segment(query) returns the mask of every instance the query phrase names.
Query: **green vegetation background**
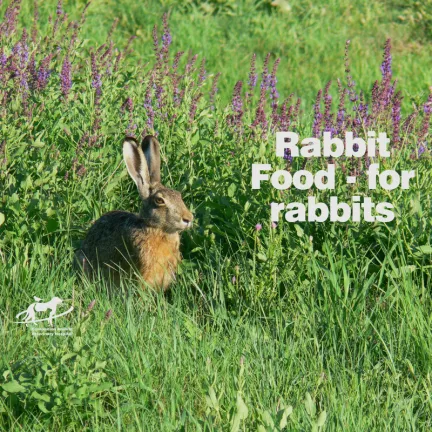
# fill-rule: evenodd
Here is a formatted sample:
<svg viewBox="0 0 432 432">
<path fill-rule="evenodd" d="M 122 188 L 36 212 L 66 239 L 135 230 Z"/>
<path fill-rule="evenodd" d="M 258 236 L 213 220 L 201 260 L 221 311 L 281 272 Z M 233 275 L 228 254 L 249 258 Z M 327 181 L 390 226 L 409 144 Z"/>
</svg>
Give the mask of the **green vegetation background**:
<svg viewBox="0 0 432 432">
<path fill-rule="evenodd" d="M 47 105 L 56 109 L 46 114 L 42 138 L 22 147 L 21 130 L 0 126 L 12 136 L 6 151 L 19 156 L 7 166 L 15 179 L 0 177 L 6 186 L 0 193 L 0 210 L 6 214 L 7 233 L 0 240 L 0 416 L 0 430 L 53 431 L 141 430 L 192 431 L 246 430 L 425 431 L 432 429 L 432 392 L 431 211 L 432 171 L 428 157 L 418 161 L 419 175 L 409 192 L 396 191 L 390 196 L 381 191 L 371 192 L 375 201 L 393 199 L 400 207 L 395 224 L 296 226 L 282 223 L 275 231 L 269 226 L 265 204 L 275 198 L 267 188 L 252 197 L 248 178 L 251 161 L 272 155 L 272 145 L 239 148 L 235 136 L 226 141 L 211 136 L 205 119 L 199 118 L 200 135 L 171 131 L 170 139 L 163 140 L 164 180 L 182 191 L 185 201 L 201 214 L 200 226 L 183 236 L 185 263 L 171 293 L 165 296 L 141 292 L 125 281 L 124 291 L 109 295 L 102 284 L 81 283 L 71 271 L 72 248 L 97 216 L 115 208 L 138 210 L 137 194 L 124 169 L 119 150 L 125 121 L 118 121 L 118 99 L 123 96 L 114 79 L 112 104 L 104 103 L 103 147 L 88 149 L 87 174 L 77 181 L 63 181 L 63 174 L 70 166 L 81 132 L 91 125 L 92 91 L 88 81 L 88 98 L 64 112 L 57 87 L 50 93 Z M 251 53 L 258 54 L 258 71 L 267 52 L 281 59 L 277 85 L 283 97 L 293 92 L 302 98 L 303 130 L 310 131 L 315 93 L 329 81 L 344 76 L 343 55 L 345 40 L 351 39 L 351 72 L 360 89 L 368 91 L 379 76 L 385 38 L 393 38 L 393 70 L 405 97 L 404 110 L 424 102 L 432 85 L 430 67 L 432 2 L 331 1 L 263 2 L 195 1 L 93 1 L 82 34 L 90 47 L 103 43 L 114 18 L 121 20 L 113 38 L 124 46 L 131 35 L 136 35 L 131 63 L 153 61 L 152 29 L 168 11 L 174 51 L 189 50 L 207 59 L 207 72 L 220 73 L 221 108 L 230 102 L 233 87 L 239 79 L 247 80 Z M 14 323 L 15 315 L 31 302 L 34 294 L 46 300 L 55 294 L 75 303 L 76 311 L 61 324 L 73 326 L 74 337 L 34 338 L 29 329 Z M 40 4 L 41 21 L 47 23 L 57 4 L 50 0 Z M 63 8 L 77 18 L 86 3 L 68 0 Z M 31 25 L 32 2 L 24 2 L 21 21 Z M 410 166 L 408 151 L 395 160 L 398 169 Z M 198 157 L 191 159 L 188 146 L 193 146 Z M 257 222 L 264 224 L 260 232 L 253 231 Z M 90 71 L 80 71 L 90 81 Z M 94 298 L 93 310 L 85 311 Z"/>
<path fill-rule="evenodd" d="M 236 80 L 247 79 L 251 54 L 257 53 L 257 64 L 261 64 L 268 52 L 272 53 L 272 58 L 281 58 L 278 76 L 278 88 L 281 94 L 287 96 L 292 93 L 303 98 L 304 108 L 311 108 L 318 89 L 324 87 L 327 82 L 344 76 L 343 54 L 345 41 L 351 40 L 350 56 L 352 73 L 360 88 L 369 89 L 373 82 L 380 77 L 380 69 L 382 48 L 386 39 L 391 37 L 393 45 L 393 69 L 406 98 L 405 103 L 409 103 L 409 98 L 428 94 L 432 81 L 428 65 L 432 50 L 430 43 L 432 16 L 430 2 L 348 0 L 292 1 L 203 1 L 136 1 L 95 0 L 90 5 L 83 33 L 92 45 L 104 43 L 109 29 L 114 19 L 120 19 L 115 35 L 116 41 L 125 43 L 131 35 L 137 36 L 133 46 L 135 56 L 145 62 L 152 58 L 153 52 L 152 30 L 154 25 L 159 25 L 163 13 L 168 12 L 173 38 L 172 51 L 189 50 L 205 59 L 208 72 L 223 74 L 219 86 L 223 101 L 229 102 Z M 65 9 L 72 18 L 78 18 L 86 2 L 72 0 L 65 2 Z M 48 24 L 48 17 L 55 9 L 56 2 L 49 0 L 39 5 L 41 17 Z M 20 16 L 29 24 L 32 18 L 32 2 L 27 2 L 28 13 Z"/>
</svg>

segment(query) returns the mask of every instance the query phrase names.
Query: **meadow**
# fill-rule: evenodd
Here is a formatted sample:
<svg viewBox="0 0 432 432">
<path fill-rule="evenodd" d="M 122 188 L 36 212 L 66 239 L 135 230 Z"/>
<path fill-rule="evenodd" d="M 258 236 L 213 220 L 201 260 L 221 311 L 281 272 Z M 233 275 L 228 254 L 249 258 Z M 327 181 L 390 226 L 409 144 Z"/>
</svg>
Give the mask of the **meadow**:
<svg viewBox="0 0 432 432">
<path fill-rule="evenodd" d="M 432 430 L 431 233 L 432 166 L 430 161 L 429 136 L 432 101 L 430 75 L 432 8 L 428 2 L 322 1 L 305 2 L 267 1 L 106 1 L 35 2 L 0 1 L 0 378 L 0 430 L 9 431 L 173 431 L 298 431 L 381 431 Z M 125 134 L 138 137 L 155 133 L 162 145 L 162 179 L 167 186 L 179 190 L 196 217 L 194 228 L 182 235 L 183 262 L 176 281 L 167 294 L 144 291 L 125 277 L 121 288 L 113 294 L 102 280 L 84 281 L 72 271 L 73 252 L 94 220 L 112 209 L 139 211 L 139 197 L 122 161 L 121 145 Z M 326 168 L 329 159 L 275 158 L 275 131 L 291 129 L 303 137 L 320 136 L 325 130 L 341 138 L 345 132 L 386 131 L 392 140 L 392 158 L 378 160 L 383 169 L 415 169 L 417 174 L 409 190 L 367 190 L 364 172 L 373 158 L 339 158 L 336 194 L 347 203 L 354 194 L 393 203 L 397 218 L 389 223 L 270 223 L 270 202 L 307 201 L 308 192 L 326 203 L 330 191 L 278 191 L 268 186 L 251 191 L 250 164 L 261 162 L 289 170 Z M 17 314 L 33 302 L 34 295 L 46 301 L 58 295 L 75 311 L 58 319 L 57 326 L 72 328 L 72 336 L 35 336 L 31 328 L 15 323 Z M 342 173 L 351 173 L 360 179 L 355 186 L 345 184 Z"/>
</svg>

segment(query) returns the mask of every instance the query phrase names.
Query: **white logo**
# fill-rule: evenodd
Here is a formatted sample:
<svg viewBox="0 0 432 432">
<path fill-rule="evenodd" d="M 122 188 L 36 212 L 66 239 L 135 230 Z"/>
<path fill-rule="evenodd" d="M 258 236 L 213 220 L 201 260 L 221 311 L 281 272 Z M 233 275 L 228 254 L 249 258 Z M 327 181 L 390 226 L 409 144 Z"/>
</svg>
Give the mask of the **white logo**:
<svg viewBox="0 0 432 432">
<path fill-rule="evenodd" d="M 35 324 L 39 322 L 48 321 L 50 326 L 53 326 L 53 319 L 63 316 L 69 313 L 73 310 L 73 305 L 66 311 L 60 314 L 56 315 L 57 310 L 57 306 L 63 303 L 62 299 L 58 297 L 54 297 L 49 301 L 44 303 L 40 303 L 41 299 L 35 296 L 34 298 L 35 302 L 30 305 L 26 310 L 17 314 L 16 318 L 20 317 L 21 315 L 25 315 L 23 321 L 15 322 L 22 324 Z M 48 311 L 49 309 L 50 311 L 49 317 L 40 319 L 36 319 L 36 312 L 44 312 Z"/>
</svg>

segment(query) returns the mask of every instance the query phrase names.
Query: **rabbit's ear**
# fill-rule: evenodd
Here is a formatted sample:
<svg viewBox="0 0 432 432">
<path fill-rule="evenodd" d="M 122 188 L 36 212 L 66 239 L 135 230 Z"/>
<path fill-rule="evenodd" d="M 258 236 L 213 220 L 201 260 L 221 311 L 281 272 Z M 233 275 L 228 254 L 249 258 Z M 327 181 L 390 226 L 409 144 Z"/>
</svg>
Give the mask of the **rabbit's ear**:
<svg viewBox="0 0 432 432">
<path fill-rule="evenodd" d="M 129 174 L 136 184 L 140 195 L 142 199 L 146 199 L 149 195 L 150 183 L 150 179 L 149 172 L 146 160 L 140 147 L 136 140 L 127 136 L 123 144 L 123 157 Z"/>
<path fill-rule="evenodd" d="M 143 139 L 141 146 L 145 156 L 147 162 L 151 184 L 157 184 L 161 182 L 160 168 L 161 164 L 160 155 L 160 145 L 157 139 L 154 136 L 148 135 Z"/>
</svg>

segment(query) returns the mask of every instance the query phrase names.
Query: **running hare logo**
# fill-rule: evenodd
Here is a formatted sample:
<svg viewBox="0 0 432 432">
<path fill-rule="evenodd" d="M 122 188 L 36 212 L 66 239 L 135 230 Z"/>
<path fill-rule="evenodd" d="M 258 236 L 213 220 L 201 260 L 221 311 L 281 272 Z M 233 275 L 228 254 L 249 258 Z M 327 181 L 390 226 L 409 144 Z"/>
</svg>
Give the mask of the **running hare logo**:
<svg viewBox="0 0 432 432">
<path fill-rule="evenodd" d="M 16 321 L 15 324 L 24 324 L 28 326 L 33 323 L 32 330 L 33 336 L 42 336 L 40 335 L 50 336 L 54 335 L 59 336 L 69 336 L 73 333 L 71 328 L 65 328 L 53 327 L 54 321 L 58 318 L 66 315 L 73 311 L 73 306 L 63 312 L 58 313 L 57 308 L 65 302 L 60 298 L 55 296 L 50 300 L 43 303 L 41 298 L 34 296 L 35 302 L 31 304 L 23 311 L 16 315 L 17 319 L 21 317 L 21 321 Z M 45 327 L 37 328 L 36 326 L 42 322 L 48 322 L 49 328 Z M 50 315 L 46 316 L 48 311 Z"/>
</svg>

